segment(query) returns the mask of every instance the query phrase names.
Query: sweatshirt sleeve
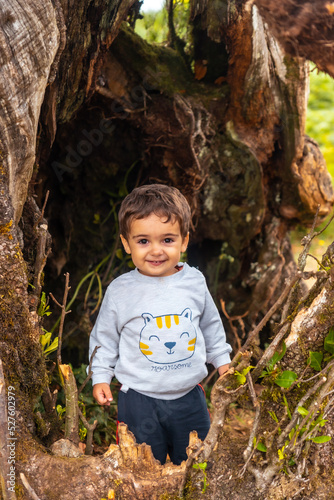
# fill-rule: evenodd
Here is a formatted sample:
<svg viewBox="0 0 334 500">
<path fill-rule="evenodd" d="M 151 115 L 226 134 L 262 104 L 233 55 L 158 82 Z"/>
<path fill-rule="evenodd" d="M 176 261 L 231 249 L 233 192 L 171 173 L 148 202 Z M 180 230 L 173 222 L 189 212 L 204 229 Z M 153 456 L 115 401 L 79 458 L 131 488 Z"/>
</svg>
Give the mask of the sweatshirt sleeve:
<svg viewBox="0 0 334 500">
<path fill-rule="evenodd" d="M 218 310 L 208 289 L 205 282 L 205 304 L 203 313 L 200 322 L 200 327 L 204 337 L 206 346 L 206 350 L 207 362 L 212 364 L 215 368 L 230 363 L 230 356 L 229 354 L 232 350 L 231 346 L 226 342 L 226 335 Z"/>
<path fill-rule="evenodd" d="M 99 314 L 93 329 L 90 335 L 89 348 L 89 360 L 95 347 L 100 345 L 92 361 L 92 379 L 93 385 L 100 383 L 110 383 L 114 375 L 114 371 L 119 353 L 119 343 L 120 337 L 117 326 L 117 311 L 113 300 L 112 300 L 110 288 L 108 288 L 102 303 Z"/>
</svg>

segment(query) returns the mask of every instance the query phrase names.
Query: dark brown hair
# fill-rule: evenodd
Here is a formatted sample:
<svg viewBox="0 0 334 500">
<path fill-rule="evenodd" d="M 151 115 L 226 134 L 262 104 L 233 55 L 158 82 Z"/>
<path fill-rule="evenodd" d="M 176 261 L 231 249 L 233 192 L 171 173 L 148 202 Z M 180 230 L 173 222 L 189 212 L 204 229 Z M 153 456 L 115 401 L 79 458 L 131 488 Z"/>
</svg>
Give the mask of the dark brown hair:
<svg viewBox="0 0 334 500">
<path fill-rule="evenodd" d="M 121 205 L 118 217 L 119 221 L 120 232 L 126 240 L 129 236 L 131 221 L 138 219 L 142 219 L 149 216 L 153 213 L 160 217 L 166 217 L 166 223 L 174 219 L 179 222 L 182 239 L 185 238 L 189 231 L 191 219 L 191 211 L 188 203 L 186 199 L 177 188 L 161 184 L 152 184 L 150 185 L 144 185 L 134 189 L 131 193 L 126 196 Z"/>
</svg>

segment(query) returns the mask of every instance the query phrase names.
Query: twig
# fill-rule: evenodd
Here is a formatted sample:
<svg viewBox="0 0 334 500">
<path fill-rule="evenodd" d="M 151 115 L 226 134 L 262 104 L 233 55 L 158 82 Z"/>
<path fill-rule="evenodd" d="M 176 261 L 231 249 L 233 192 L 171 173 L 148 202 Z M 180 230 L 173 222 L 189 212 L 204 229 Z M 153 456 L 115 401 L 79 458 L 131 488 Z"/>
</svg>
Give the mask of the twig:
<svg viewBox="0 0 334 500">
<path fill-rule="evenodd" d="M 307 256 L 311 257 L 318 263 L 319 267 L 321 267 L 326 273 L 327 274 L 329 273 L 327 272 L 325 267 L 323 265 L 318 259 L 318 258 L 313 255 L 309 253 L 307 253 Z"/>
<path fill-rule="evenodd" d="M 278 299 L 269 310 L 261 321 L 249 335 L 245 343 L 242 348 L 242 350 L 248 349 L 251 344 L 258 334 L 266 324 L 279 307 L 283 304 L 289 293 L 292 288 L 300 278 L 300 276 L 297 272 L 291 279 Z"/>
<path fill-rule="evenodd" d="M 254 445 L 254 439 L 256 435 L 260 420 L 261 408 L 254 389 L 252 378 L 249 371 L 246 375 L 249 390 L 255 411 L 255 416 L 252 428 L 250 434 L 247 448 L 244 450 L 244 454 L 245 463 L 238 475 L 238 477 L 242 477 L 246 471 L 249 463 L 256 449 Z"/>
<path fill-rule="evenodd" d="M 64 384 L 65 400 L 66 407 L 65 428 L 65 438 L 71 440 L 77 445 L 79 441 L 79 435 L 78 431 L 79 427 L 78 398 L 78 394 L 76 382 L 73 372 L 70 365 L 62 364 L 58 366 L 63 379 Z"/>
<path fill-rule="evenodd" d="M 334 398 L 331 398 L 327 404 L 324 410 L 324 418 L 326 418 L 334 409 Z"/>
<path fill-rule="evenodd" d="M 298 411 L 298 408 L 303 406 L 306 402 L 321 386 L 325 382 L 321 379 L 318 383 L 311 387 L 307 392 L 301 399 L 296 406 L 291 418 L 290 422 L 279 437 L 278 440 L 278 446 L 281 446 L 295 425 L 300 415 Z"/>
<path fill-rule="evenodd" d="M 93 373 L 91 368 L 92 366 L 93 359 L 97 351 L 101 346 L 95 346 L 95 347 L 92 353 L 89 364 L 87 377 L 86 378 L 78 390 L 78 395 L 81 393 L 88 382 L 91 378 Z"/>
<path fill-rule="evenodd" d="M 315 227 L 317 223 L 320 207 L 320 203 L 317 207 L 316 213 L 314 217 L 312 226 L 310 232 L 301 239 L 301 244 L 304 248 L 299 255 L 298 260 L 298 273 L 302 279 L 304 277 L 303 275 L 306 264 L 307 259 L 312 241 L 317 235 L 315 231 Z M 293 304 L 298 301 L 297 297 L 299 289 L 298 285 L 297 281 L 292 288 L 284 306 L 281 318 L 282 320 L 286 318 L 289 314 L 291 308 L 291 304 L 295 305 Z"/>
<path fill-rule="evenodd" d="M 33 489 L 30 485 L 24 474 L 21 471 L 20 476 L 20 478 L 24 486 L 28 492 L 32 500 L 40 500 L 40 499 L 37 495 Z"/>
<path fill-rule="evenodd" d="M 40 223 L 43 219 L 44 218 L 44 214 L 47 202 L 49 197 L 50 192 L 49 189 L 46 193 L 45 198 L 40 215 L 36 223 L 35 224 L 35 228 L 37 228 Z"/>
<path fill-rule="evenodd" d="M 319 233 L 315 233 L 315 228 L 317 221 L 320 208 L 320 204 L 319 204 L 316 212 L 310 232 L 305 236 L 302 238 L 301 243 L 304 247 L 303 251 L 300 254 L 298 258 L 298 267 L 300 271 L 303 271 L 305 267 L 306 263 L 307 255 L 309 251 L 312 241 L 318 234 Z"/>
<path fill-rule="evenodd" d="M 286 322 L 281 328 L 267 349 L 266 349 L 261 358 L 252 372 L 252 377 L 254 381 L 259 377 L 262 371 L 268 362 L 273 356 L 280 343 L 283 339 L 287 333 L 290 327 L 290 323 Z"/>
<path fill-rule="evenodd" d="M 331 223 L 333 221 L 334 217 L 334 213 L 333 213 L 328 222 L 321 230 L 316 233 L 315 232 L 315 236 L 318 236 L 324 232 Z M 320 205 L 319 206 L 320 208 Z"/>
<path fill-rule="evenodd" d="M 66 277 L 65 286 L 62 305 L 55 298 L 51 292 L 50 295 L 53 300 L 61 309 L 61 316 L 58 334 L 58 339 L 57 360 L 58 365 L 59 367 L 62 363 L 61 358 L 62 338 L 64 323 L 66 314 L 68 314 L 72 311 L 66 311 L 66 305 L 67 301 L 68 293 L 71 287 L 69 285 L 69 273 L 66 273 L 65 276 Z"/>
<path fill-rule="evenodd" d="M 93 424 L 90 424 L 82 413 L 80 407 L 78 407 L 80 419 L 81 419 L 83 423 L 87 430 L 86 446 L 85 453 L 87 455 L 92 455 L 93 451 L 93 443 L 92 445 L 93 439 L 93 434 L 95 429 L 96 429 L 98 421 L 94 420 Z"/>
<path fill-rule="evenodd" d="M 299 441 L 295 443 L 293 447 L 296 448 L 301 447 L 303 443 L 315 431 L 319 424 L 308 432 L 307 432 L 315 417 L 320 408 L 320 406 L 329 390 L 333 386 L 334 376 L 334 368 L 331 367 L 327 376 L 322 379 L 313 387 L 304 396 L 296 406 L 290 423 L 278 439 L 278 442 L 282 444 L 294 426 L 299 415 L 298 408 L 304 404 L 310 396 L 316 393 L 318 389 L 320 389 L 319 394 L 315 397 L 313 401 L 309 406 L 308 413 L 299 424 L 299 428 L 301 429 L 306 426 L 305 430 Z M 309 394 L 309 397 L 305 397 Z"/>
<path fill-rule="evenodd" d="M 323 369 L 321 371 L 317 373 L 313 376 L 307 379 L 300 379 L 299 378 L 298 383 L 306 383 L 311 381 L 322 375 L 325 372 L 334 364 L 334 359 L 332 362 L 328 363 L 328 365 Z M 308 365 L 307 368 L 309 367 Z"/>
<path fill-rule="evenodd" d="M 239 351 L 241 348 L 241 341 L 238 334 L 236 327 L 233 325 L 233 321 L 238 320 L 239 324 L 240 324 L 243 331 L 244 331 L 244 324 L 242 320 L 245 316 L 247 316 L 249 311 L 246 311 L 243 315 L 239 316 L 234 316 L 232 317 L 227 313 L 225 305 L 225 301 L 222 299 L 220 299 L 221 306 L 223 313 L 228 320 L 229 324 L 230 327 L 235 337 L 237 344 L 237 350 Z"/>
<path fill-rule="evenodd" d="M 46 251 L 47 240 L 48 232 L 48 227 L 47 223 L 40 224 L 44 218 L 44 214 L 49 195 L 49 191 L 47 191 L 44 202 L 43 206 L 38 219 L 34 226 L 34 228 L 38 235 L 38 238 L 36 250 L 36 256 L 34 268 L 34 279 L 33 283 L 34 287 L 34 300 L 33 304 L 37 306 L 41 292 L 42 288 L 41 280 L 41 276 L 46 263 L 48 257 L 51 251 L 51 247 Z"/>
</svg>

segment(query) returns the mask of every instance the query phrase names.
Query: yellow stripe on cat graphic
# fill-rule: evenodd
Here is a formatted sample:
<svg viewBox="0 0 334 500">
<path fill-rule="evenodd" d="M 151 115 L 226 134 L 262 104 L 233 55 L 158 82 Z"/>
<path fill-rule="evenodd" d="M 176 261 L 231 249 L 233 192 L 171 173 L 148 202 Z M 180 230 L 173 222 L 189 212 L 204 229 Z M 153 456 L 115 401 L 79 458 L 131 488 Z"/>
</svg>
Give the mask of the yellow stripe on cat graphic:
<svg viewBox="0 0 334 500">
<path fill-rule="evenodd" d="M 140 348 L 141 352 L 145 355 L 149 355 L 153 354 L 153 352 L 149 350 L 148 351 L 149 347 L 148 345 L 141 342 L 140 343 Z"/>
<path fill-rule="evenodd" d="M 196 350 L 195 349 L 196 338 L 192 339 L 188 342 L 189 348 L 188 346 L 187 350 L 192 351 Z"/>
<path fill-rule="evenodd" d="M 168 315 L 160 317 L 158 317 L 154 318 L 156 319 L 156 323 L 159 329 L 162 329 L 163 327 L 163 318 L 165 318 L 165 324 L 168 329 L 171 328 L 172 324 L 172 318 L 174 319 L 175 325 L 179 325 L 179 316 L 177 315 L 172 315 L 174 316 Z"/>
</svg>

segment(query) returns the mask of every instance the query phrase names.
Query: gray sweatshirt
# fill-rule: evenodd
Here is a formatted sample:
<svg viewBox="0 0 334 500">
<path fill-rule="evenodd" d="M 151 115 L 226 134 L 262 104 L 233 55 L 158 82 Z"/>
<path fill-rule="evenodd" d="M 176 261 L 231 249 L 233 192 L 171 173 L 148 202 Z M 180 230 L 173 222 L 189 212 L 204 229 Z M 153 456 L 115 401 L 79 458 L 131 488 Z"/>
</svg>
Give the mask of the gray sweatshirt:
<svg viewBox="0 0 334 500">
<path fill-rule="evenodd" d="M 217 309 L 207 287 L 203 274 L 185 263 L 182 269 L 175 274 L 162 278 L 143 275 L 136 269 L 117 278 L 107 288 L 97 320 L 90 336 L 90 357 L 96 345 L 100 347 L 92 361 L 93 384 L 104 383 L 109 384 L 114 375 L 123 386 L 123 390 L 130 388 L 145 395 L 162 399 L 177 399 L 192 390 L 207 374 L 206 361 L 216 367 L 230 363 L 231 346 L 227 344 L 224 329 Z"/>
</svg>

